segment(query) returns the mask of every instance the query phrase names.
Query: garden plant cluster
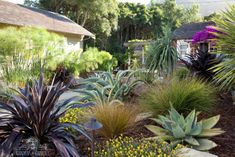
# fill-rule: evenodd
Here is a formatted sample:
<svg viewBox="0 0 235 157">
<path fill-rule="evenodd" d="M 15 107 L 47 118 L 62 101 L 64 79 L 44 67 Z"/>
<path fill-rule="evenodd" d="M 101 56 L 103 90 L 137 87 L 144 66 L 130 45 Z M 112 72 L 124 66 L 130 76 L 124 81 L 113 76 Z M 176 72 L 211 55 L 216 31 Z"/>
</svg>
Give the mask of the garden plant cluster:
<svg viewBox="0 0 235 157">
<path fill-rule="evenodd" d="M 83 52 L 73 52 L 67 53 L 60 47 L 63 43 L 63 38 L 53 33 L 50 33 L 43 29 L 29 28 L 14 28 L 10 27 L 0 30 L 1 83 L 0 120 L 0 156 L 9 157 L 18 154 L 15 152 L 30 153 L 41 152 L 45 156 L 77 157 L 82 156 L 111 157 L 174 157 L 182 155 L 182 150 L 186 148 L 207 152 L 216 148 L 218 143 L 214 140 L 216 136 L 221 136 L 227 132 L 217 124 L 223 116 L 213 113 L 222 93 L 230 93 L 234 90 L 235 80 L 235 72 L 234 68 L 235 58 L 234 52 L 235 30 L 235 6 L 231 6 L 227 11 L 220 14 L 223 18 L 215 20 L 216 26 L 208 28 L 195 34 L 193 42 L 197 46 L 212 39 L 216 48 L 214 52 L 206 52 L 198 50 L 196 56 L 189 56 L 189 61 L 183 60 L 184 67 L 177 65 L 179 58 L 176 48 L 172 45 L 172 32 L 167 28 L 163 30 L 163 36 L 157 39 L 148 46 L 147 53 L 146 67 L 126 70 L 114 70 L 118 65 L 118 60 L 108 52 L 98 50 L 98 48 L 88 48 Z M 32 48 L 27 47 L 28 40 L 33 44 Z M 31 39 L 26 36 L 30 31 Z"/>
</svg>

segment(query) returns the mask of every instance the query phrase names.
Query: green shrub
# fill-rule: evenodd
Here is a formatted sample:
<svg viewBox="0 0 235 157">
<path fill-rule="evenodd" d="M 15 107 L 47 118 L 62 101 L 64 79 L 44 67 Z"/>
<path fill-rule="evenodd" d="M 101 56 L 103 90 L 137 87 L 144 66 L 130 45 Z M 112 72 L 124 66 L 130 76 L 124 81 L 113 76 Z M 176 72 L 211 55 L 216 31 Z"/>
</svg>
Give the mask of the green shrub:
<svg viewBox="0 0 235 157">
<path fill-rule="evenodd" d="M 135 122 L 136 116 L 136 110 L 132 109 L 129 108 L 122 104 L 116 104 L 118 103 L 110 105 L 111 104 L 102 105 L 98 105 L 93 108 L 91 112 L 93 117 L 97 117 L 95 118 L 104 126 L 100 129 L 100 133 L 104 136 L 109 138 L 113 138 L 116 137 L 124 132 L 125 130 L 126 129 Z"/>
<path fill-rule="evenodd" d="M 54 33 L 51 33 L 44 29 L 38 28 L 25 27 L 19 28 L 11 27 L 7 27 L 0 30 L 0 72 L 0 77 L 8 84 L 13 86 L 17 86 L 29 79 L 34 79 L 38 77 L 40 73 L 40 69 L 43 59 L 47 63 L 54 54 L 61 51 L 64 43 L 64 38 Z"/>
<path fill-rule="evenodd" d="M 181 80 L 182 79 L 184 79 L 188 77 L 190 73 L 190 71 L 185 67 L 181 67 L 176 69 L 174 74 L 177 78 Z"/>
<path fill-rule="evenodd" d="M 187 113 L 194 109 L 198 111 L 208 111 L 214 104 L 216 99 L 215 90 L 211 85 L 199 80 L 190 78 L 186 78 L 188 79 L 181 80 L 175 79 L 167 80 L 167 79 L 162 82 L 157 83 L 155 86 L 149 88 L 149 90 L 141 96 L 139 103 L 144 106 L 151 111 L 152 111 L 155 117 L 159 115 L 160 114 L 165 114 L 171 108 L 170 104 L 172 104 L 177 111 L 181 113 Z"/>
<path fill-rule="evenodd" d="M 107 141 L 106 142 L 104 146 L 98 145 L 96 147 L 95 156 L 98 157 L 138 157 L 176 157 L 179 151 L 178 150 L 184 146 L 179 145 L 175 148 L 173 149 L 168 143 L 157 140 L 151 141 L 134 139 L 130 137 L 126 137 L 120 136 L 118 138 Z"/>
<path fill-rule="evenodd" d="M 208 119 L 204 119 L 199 122 L 197 120 L 197 114 L 195 110 L 191 111 L 191 112 L 186 118 L 182 115 L 181 115 L 172 107 L 167 116 L 161 116 L 160 115 L 158 119 L 151 119 L 153 120 L 163 127 L 162 128 L 157 126 L 151 125 L 147 125 L 146 128 L 150 130 L 152 132 L 157 135 L 157 137 L 163 140 L 169 140 L 176 144 L 183 143 L 185 143 L 198 150 L 209 150 L 217 146 L 213 141 L 207 139 L 209 138 L 224 133 L 220 128 L 213 128 L 217 123 L 219 120 L 220 116 L 215 116 Z"/>
<path fill-rule="evenodd" d="M 100 68 L 109 69 L 111 69 L 116 66 L 115 61 L 115 60 L 109 52 L 104 51 L 100 51 L 96 48 L 88 48 L 86 51 L 82 52 L 82 50 L 77 52 L 69 52 L 65 53 L 65 52 L 58 53 L 52 57 L 49 63 L 47 63 L 49 68 L 53 71 L 54 70 L 58 67 L 58 65 L 63 66 L 70 71 L 75 75 L 80 75 L 78 74 L 96 70 Z"/>
</svg>

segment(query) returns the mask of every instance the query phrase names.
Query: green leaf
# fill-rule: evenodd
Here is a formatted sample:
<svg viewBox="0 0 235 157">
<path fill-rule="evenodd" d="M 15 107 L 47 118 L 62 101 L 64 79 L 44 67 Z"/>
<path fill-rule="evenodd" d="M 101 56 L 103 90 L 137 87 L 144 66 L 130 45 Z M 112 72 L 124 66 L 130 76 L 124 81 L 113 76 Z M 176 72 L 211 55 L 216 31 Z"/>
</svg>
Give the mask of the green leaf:
<svg viewBox="0 0 235 157">
<path fill-rule="evenodd" d="M 173 124 L 172 127 L 172 132 L 175 138 L 184 138 L 186 135 L 183 130 L 179 125 L 180 124 Z"/>
<path fill-rule="evenodd" d="M 219 135 L 224 133 L 224 131 L 219 128 L 216 128 L 212 129 L 203 129 L 202 132 L 197 136 L 200 137 L 211 137 Z"/>
<path fill-rule="evenodd" d="M 195 135 L 200 135 L 202 131 L 202 126 L 201 122 L 198 122 L 191 130 L 190 135 L 192 135 L 197 136 Z"/>
<path fill-rule="evenodd" d="M 220 115 L 218 115 L 204 120 L 201 120 L 203 129 L 210 129 L 215 126 L 218 122 L 220 118 Z"/>
<path fill-rule="evenodd" d="M 185 141 L 191 145 L 198 146 L 199 146 L 199 142 L 194 138 L 191 136 L 188 137 L 187 138 L 186 136 Z"/>
<path fill-rule="evenodd" d="M 171 106 L 170 115 L 171 120 L 174 120 L 172 121 L 177 122 L 180 118 L 181 115 L 174 109 L 175 108 Z"/>
<path fill-rule="evenodd" d="M 199 146 L 195 146 L 192 148 L 202 151 L 206 151 L 211 149 L 217 146 L 217 144 L 210 140 L 206 139 L 198 139 L 198 141 L 200 145 Z"/>
<path fill-rule="evenodd" d="M 194 110 L 186 117 L 185 122 L 186 120 L 185 133 L 188 134 L 191 132 L 191 131 L 193 123 L 195 119 L 195 110 Z"/>
<path fill-rule="evenodd" d="M 151 125 L 145 125 L 146 128 L 156 135 L 160 136 L 165 135 L 166 135 L 166 130 L 157 126 Z"/>
</svg>

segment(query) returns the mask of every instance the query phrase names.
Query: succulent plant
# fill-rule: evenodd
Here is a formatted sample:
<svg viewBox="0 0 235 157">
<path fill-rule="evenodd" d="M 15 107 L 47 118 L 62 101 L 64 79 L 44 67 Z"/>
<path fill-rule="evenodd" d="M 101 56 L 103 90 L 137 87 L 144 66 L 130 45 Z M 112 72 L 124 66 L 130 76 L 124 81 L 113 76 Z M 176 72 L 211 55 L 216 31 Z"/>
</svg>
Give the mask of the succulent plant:
<svg viewBox="0 0 235 157">
<path fill-rule="evenodd" d="M 110 72 L 105 72 L 97 73 L 93 76 L 82 81 L 79 88 L 74 90 L 74 91 L 79 93 L 79 94 L 85 96 L 83 97 L 82 97 L 81 101 L 86 100 L 88 100 L 95 103 L 96 104 L 108 104 L 113 101 L 117 100 L 122 101 L 139 82 L 140 84 L 141 80 L 139 79 L 135 79 L 134 77 L 134 73 L 135 75 L 137 71 L 131 71 L 128 70 L 124 71 L 120 71 L 115 75 L 114 75 Z"/>
<path fill-rule="evenodd" d="M 67 126 L 68 127 L 72 128 L 83 135 L 89 139 L 91 139 L 82 126 L 78 124 L 68 123 L 60 123 L 59 118 L 70 108 L 79 106 L 73 98 L 72 98 L 58 104 L 58 99 L 63 92 L 67 90 L 68 85 L 64 85 L 64 83 L 60 81 L 50 86 L 45 86 L 43 82 L 43 75 L 41 74 L 40 80 L 34 82 L 31 87 L 27 82 L 25 88 L 19 90 L 16 95 L 11 95 L 11 100 L 9 104 L 3 103 L 5 102 L 0 102 L 0 156 L 6 156 L 4 157 L 12 156 L 13 151 L 21 146 L 22 140 L 27 139 L 31 137 L 35 138 L 42 144 L 49 144 L 53 145 L 58 154 L 64 157 L 79 157 L 74 141 L 74 135 L 66 131 Z"/>
<path fill-rule="evenodd" d="M 198 122 L 197 118 L 198 112 L 197 114 L 195 110 L 191 111 L 186 118 L 182 115 L 180 115 L 172 106 L 170 112 L 169 110 L 169 115 L 165 116 L 160 115 L 158 119 L 151 119 L 153 120 L 157 123 L 162 126 L 162 127 L 151 125 L 146 125 L 146 128 L 158 136 L 152 138 L 159 138 L 165 140 L 171 141 L 175 144 L 181 143 L 185 143 L 191 146 L 195 149 L 200 150 L 209 150 L 217 146 L 213 141 L 207 139 L 209 138 L 224 133 L 224 131 L 219 128 L 213 128 L 217 123 L 218 122 L 220 117 L 219 115 L 212 117 L 208 119 L 204 119 Z"/>
</svg>

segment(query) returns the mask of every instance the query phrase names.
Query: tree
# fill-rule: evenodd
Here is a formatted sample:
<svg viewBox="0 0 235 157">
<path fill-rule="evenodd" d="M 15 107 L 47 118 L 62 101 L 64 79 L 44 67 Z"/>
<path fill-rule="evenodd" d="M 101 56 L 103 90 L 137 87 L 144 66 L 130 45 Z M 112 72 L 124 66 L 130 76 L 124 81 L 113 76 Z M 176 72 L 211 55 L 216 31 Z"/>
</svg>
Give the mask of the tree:
<svg viewBox="0 0 235 157">
<path fill-rule="evenodd" d="M 119 9 L 116 0 L 25 0 L 25 5 L 44 9 L 62 14 L 68 17 L 79 24 L 95 34 L 97 39 L 97 43 L 103 44 L 102 42 L 103 40 L 111 35 L 111 32 L 117 28 L 117 21 Z"/>
<path fill-rule="evenodd" d="M 157 12 L 160 17 L 156 18 L 156 16 L 157 15 L 152 15 L 155 16 L 155 19 L 161 23 L 160 28 L 159 27 L 159 26 L 154 28 L 157 29 L 160 31 L 156 34 L 162 33 L 163 28 L 168 27 L 170 26 L 172 31 L 184 24 L 192 22 L 198 22 L 202 20 L 202 18 L 199 14 L 199 6 L 197 5 L 193 5 L 192 7 L 188 8 L 182 7 L 184 6 L 178 5 L 176 4 L 176 0 L 166 0 L 162 3 L 156 3 L 152 2 L 150 8 L 154 14 L 155 13 Z"/>
<path fill-rule="evenodd" d="M 217 13 L 213 13 L 207 16 L 204 16 L 204 21 L 215 21 L 217 19 L 221 19 L 221 15 Z"/>
</svg>

